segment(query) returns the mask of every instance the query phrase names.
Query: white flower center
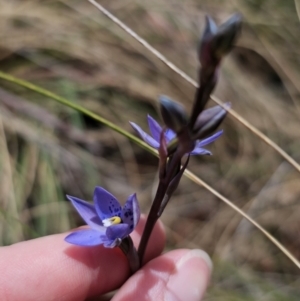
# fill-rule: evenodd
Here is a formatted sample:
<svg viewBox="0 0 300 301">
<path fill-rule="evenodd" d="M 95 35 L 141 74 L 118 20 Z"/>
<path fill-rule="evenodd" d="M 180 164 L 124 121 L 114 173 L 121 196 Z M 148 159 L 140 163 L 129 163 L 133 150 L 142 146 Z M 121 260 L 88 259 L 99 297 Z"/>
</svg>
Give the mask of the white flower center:
<svg viewBox="0 0 300 301">
<path fill-rule="evenodd" d="M 121 218 L 117 216 L 113 216 L 113 217 L 102 220 L 104 226 L 107 227 L 112 226 L 110 225 L 120 224 L 122 222 Z"/>
</svg>

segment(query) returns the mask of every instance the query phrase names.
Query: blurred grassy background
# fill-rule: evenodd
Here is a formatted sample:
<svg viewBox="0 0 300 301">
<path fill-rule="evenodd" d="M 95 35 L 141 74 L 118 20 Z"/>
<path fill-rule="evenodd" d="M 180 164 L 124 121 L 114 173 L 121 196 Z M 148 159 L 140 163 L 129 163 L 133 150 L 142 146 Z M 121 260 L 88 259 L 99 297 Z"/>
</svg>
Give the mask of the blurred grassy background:
<svg viewBox="0 0 300 301">
<path fill-rule="evenodd" d="M 91 119 L 41 96 L 1 80 L 0 92 L 0 244 L 6 245 L 19 241 L 68 230 L 83 223 L 65 199 L 65 194 L 70 194 L 90 201 L 95 185 L 104 186 L 124 202 L 128 195 L 136 190 L 144 213 L 148 211 L 157 183 L 157 159 L 124 138 Z M 157 95 L 166 94 L 190 108 L 195 90 L 87 2 L 76 0 L 15 0 L 0 2 L 0 70 L 42 86 L 87 108 L 132 132 L 128 119 L 140 124 L 146 129 L 146 113 L 157 117 Z M 232 102 L 233 108 L 277 143 L 299 162 L 300 87 L 299 22 L 300 2 L 288 0 L 218 0 L 114 1 L 105 0 L 100 2 L 190 76 L 196 78 L 197 67 L 196 46 L 204 25 L 204 17 L 208 12 L 219 24 L 234 12 L 241 12 L 244 17 L 243 31 L 237 47 L 225 61 L 221 70 L 221 78 L 215 93 L 221 100 Z M 213 257 L 215 267 L 211 286 L 205 300 L 299 300 L 300 291 L 299 270 L 264 237 L 246 221 L 209 193 L 187 179 L 183 179 L 176 194 L 167 208 L 163 217 L 168 236 L 167 249 L 184 247 L 203 248 Z M 300 259 L 300 195 L 299 174 L 274 151 L 233 119 L 229 117 L 222 126 L 226 133 L 210 147 L 215 156 L 191 158 L 189 168 L 253 217 Z"/>
</svg>

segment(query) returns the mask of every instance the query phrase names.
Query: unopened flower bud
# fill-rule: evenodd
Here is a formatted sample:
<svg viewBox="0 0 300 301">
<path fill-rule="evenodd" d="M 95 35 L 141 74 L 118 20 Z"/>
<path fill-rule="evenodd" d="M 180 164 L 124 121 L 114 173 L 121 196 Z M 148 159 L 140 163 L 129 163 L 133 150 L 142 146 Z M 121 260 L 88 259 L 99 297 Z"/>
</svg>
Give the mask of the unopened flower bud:
<svg viewBox="0 0 300 301">
<path fill-rule="evenodd" d="M 218 29 L 218 27 L 212 18 L 208 15 L 206 15 L 206 24 L 205 29 L 203 35 L 203 39 L 207 39 L 211 37 L 217 33 Z"/>
<path fill-rule="evenodd" d="M 217 128 L 222 122 L 226 116 L 227 112 L 226 109 L 230 109 L 231 105 L 230 103 L 226 103 L 225 105 L 224 103 L 225 110 L 223 107 L 219 106 L 215 106 L 211 108 L 204 110 L 198 117 L 195 123 L 193 130 L 193 138 L 196 139 L 201 139 L 209 135 L 217 129 Z"/>
<path fill-rule="evenodd" d="M 172 100 L 166 96 L 162 95 L 159 98 L 161 114 L 163 119 L 166 126 L 175 132 L 178 133 L 182 130 L 183 127 L 187 125 L 188 119 L 188 117 L 184 108 L 182 105 Z"/>
<path fill-rule="evenodd" d="M 206 16 L 206 25 L 201 39 L 200 46 L 198 54 L 199 58 L 202 68 L 209 69 L 213 70 L 218 65 L 220 61 L 233 47 L 241 28 L 241 17 L 239 14 L 235 14 L 219 27 L 215 23 L 210 16 Z"/>
<path fill-rule="evenodd" d="M 242 20 L 240 15 L 239 14 L 235 14 L 230 18 L 218 28 L 218 31 L 214 38 L 212 42 L 212 48 L 214 52 L 216 58 L 220 59 L 226 55 L 233 47 L 236 40 L 241 29 L 241 22 Z"/>
<path fill-rule="evenodd" d="M 202 66 L 207 66 L 212 64 L 211 59 L 212 61 L 211 50 L 211 44 L 214 37 L 218 30 L 218 28 L 216 24 L 213 19 L 209 16 L 207 14 L 206 19 L 206 23 L 205 27 L 200 43 L 199 52 L 198 50 L 199 60 Z"/>
</svg>

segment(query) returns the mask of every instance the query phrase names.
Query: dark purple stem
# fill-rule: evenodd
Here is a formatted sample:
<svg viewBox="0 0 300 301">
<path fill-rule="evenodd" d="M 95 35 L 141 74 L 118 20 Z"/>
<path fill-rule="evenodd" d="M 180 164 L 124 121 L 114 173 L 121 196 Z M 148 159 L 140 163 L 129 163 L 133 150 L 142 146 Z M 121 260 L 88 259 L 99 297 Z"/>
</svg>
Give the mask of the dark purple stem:
<svg viewBox="0 0 300 301">
<path fill-rule="evenodd" d="M 133 242 L 130 236 L 129 236 L 122 240 L 122 242 L 119 247 L 125 255 L 127 257 L 129 264 L 131 272 L 131 274 L 134 274 L 140 267 L 140 263 L 138 254 L 133 244 Z"/>
<path fill-rule="evenodd" d="M 181 162 L 182 152 L 176 151 L 174 155 L 170 159 L 168 163 L 166 174 L 164 178 L 160 179 L 159 183 L 154 200 L 151 207 L 146 223 L 138 249 L 138 253 L 140 261 L 140 265 L 142 265 L 147 245 L 152 232 L 156 222 L 161 214 L 161 206 L 167 190 L 170 183 L 178 166 Z"/>
<path fill-rule="evenodd" d="M 218 70 L 217 66 L 213 66 L 211 70 L 206 70 L 202 68 L 200 69 L 199 88 L 196 89 L 195 97 L 193 107 L 191 112 L 191 116 L 189 122 L 189 129 L 193 132 L 193 128 L 198 116 L 202 112 L 210 97 L 211 92 L 212 92 L 215 87 L 217 82 Z"/>
</svg>

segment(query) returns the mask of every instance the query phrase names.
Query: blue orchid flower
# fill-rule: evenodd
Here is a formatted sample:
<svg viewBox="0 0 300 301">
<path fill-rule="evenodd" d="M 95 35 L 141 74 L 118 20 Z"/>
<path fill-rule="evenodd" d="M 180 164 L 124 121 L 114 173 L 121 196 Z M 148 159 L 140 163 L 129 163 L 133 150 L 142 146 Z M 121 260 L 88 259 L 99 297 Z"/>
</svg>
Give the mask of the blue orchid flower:
<svg viewBox="0 0 300 301">
<path fill-rule="evenodd" d="M 163 129 L 162 128 L 155 119 L 148 115 L 148 124 L 151 134 L 150 135 L 143 131 L 140 126 L 132 122 L 130 122 L 131 125 L 136 131 L 139 135 L 147 144 L 156 149 L 158 149 L 160 145 L 160 136 Z M 213 135 L 205 139 L 201 140 L 197 140 L 194 148 L 190 155 L 212 155 L 211 152 L 202 147 L 211 143 L 221 136 L 224 130 L 221 130 Z M 176 133 L 170 129 L 166 129 L 164 134 L 165 138 L 167 144 L 176 137 Z"/>
<path fill-rule="evenodd" d="M 106 247 L 111 248 L 119 246 L 123 239 L 129 235 L 135 229 L 140 217 L 140 210 L 136 194 L 133 194 L 129 196 L 123 208 L 121 206 L 117 199 L 110 193 L 101 187 L 96 187 L 94 191 L 94 205 L 73 196 L 67 196 L 67 197 L 90 228 L 91 229 L 84 229 L 73 232 L 64 239 L 69 243 L 81 246 L 90 246 L 103 245 Z"/>
</svg>

